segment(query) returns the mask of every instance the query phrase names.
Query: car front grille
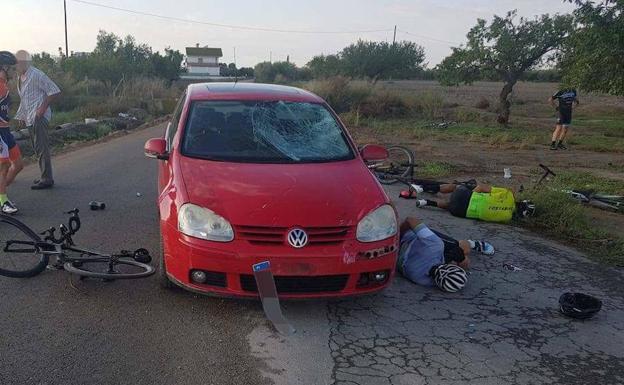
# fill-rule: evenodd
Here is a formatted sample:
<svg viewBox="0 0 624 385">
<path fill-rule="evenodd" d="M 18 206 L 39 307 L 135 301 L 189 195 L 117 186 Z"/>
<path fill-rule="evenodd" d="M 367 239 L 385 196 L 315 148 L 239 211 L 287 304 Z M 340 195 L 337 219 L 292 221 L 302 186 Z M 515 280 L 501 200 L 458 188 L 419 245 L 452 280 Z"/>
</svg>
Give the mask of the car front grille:
<svg viewBox="0 0 624 385">
<path fill-rule="evenodd" d="M 347 275 L 332 275 L 328 276 L 278 276 L 274 277 L 277 292 L 281 294 L 300 294 L 313 293 L 336 292 L 342 291 L 346 286 L 349 276 Z M 258 291 L 255 279 L 253 275 L 241 275 L 240 280 L 241 286 L 244 291 L 253 292 Z"/>
<path fill-rule="evenodd" d="M 245 240 L 253 244 L 282 244 L 286 243 L 286 238 L 289 228 L 283 227 L 238 226 L 236 226 L 236 234 L 239 239 Z M 324 245 L 339 244 L 345 241 L 349 235 L 351 228 L 347 226 L 340 226 L 336 227 L 318 227 L 302 228 L 308 234 L 308 245 Z"/>
</svg>

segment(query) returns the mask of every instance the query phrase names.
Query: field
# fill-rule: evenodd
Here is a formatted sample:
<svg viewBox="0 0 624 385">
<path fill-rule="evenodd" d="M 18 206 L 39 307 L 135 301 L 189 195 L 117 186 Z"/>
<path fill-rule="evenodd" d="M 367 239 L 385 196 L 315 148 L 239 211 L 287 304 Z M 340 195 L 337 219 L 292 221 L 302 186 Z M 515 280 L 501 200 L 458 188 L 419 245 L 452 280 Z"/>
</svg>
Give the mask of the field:
<svg viewBox="0 0 624 385">
<path fill-rule="evenodd" d="M 416 175 L 449 180 L 473 177 L 480 181 L 515 188 L 524 187 L 526 196 L 536 200 L 541 215 L 522 225 L 579 247 L 600 260 L 615 265 L 624 266 L 624 243 L 621 230 L 624 226 L 624 215 L 585 207 L 552 190 L 571 188 L 582 188 L 624 195 L 624 97 L 580 94 L 581 105 L 575 110 L 568 151 L 552 151 L 548 148 L 555 120 L 554 111 L 546 100 L 557 90 L 557 83 L 519 83 L 513 92 L 510 127 L 501 127 L 496 122 L 496 100 L 502 84 L 491 82 L 480 82 L 470 86 L 444 87 L 429 81 L 390 81 L 377 83 L 378 91 L 398 94 L 419 106 L 419 113 L 410 113 L 400 117 L 362 118 L 352 111 L 341 115 L 358 143 L 400 144 L 410 147 L 416 155 Z M 540 163 L 547 165 L 559 175 L 539 190 L 532 190 L 538 178 Z M 503 178 L 504 167 L 511 167 L 513 177 L 509 180 Z M 364 83 L 356 83 L 356 87 L 367 87 Z"/>
</svg>

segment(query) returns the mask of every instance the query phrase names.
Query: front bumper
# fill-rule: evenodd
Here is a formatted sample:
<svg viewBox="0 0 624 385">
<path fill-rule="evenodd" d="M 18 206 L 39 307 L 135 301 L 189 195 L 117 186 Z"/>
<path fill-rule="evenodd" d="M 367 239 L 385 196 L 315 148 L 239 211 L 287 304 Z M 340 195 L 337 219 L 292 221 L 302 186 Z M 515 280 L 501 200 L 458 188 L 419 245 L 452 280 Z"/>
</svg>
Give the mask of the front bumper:
<svg viewBox="0 0 624 385">
<path fill-rule="evenodd" d="M 340 297 L 373 293 L 386 288 L 393 280 L 398 250 L 398 237 L 372 243 L 363 243 L 356 240 L 347 240 L 336 245 L 320 246 L 307 246 L 301 249 L 296 249 L 286 245 L 253 245 L 246 241 L 237 239 L 228 243 L 220 243 L 201 240 L 186 236 L 176 231 L 171 231 L 169 238 L 165 237 L 165 262 L 168 276 L 175 283 L 191 291 L 221 296 L 250 297 L 258 296 L 252 269 L 254 264 L 270 260 L 272 271 L 280 298 L 307 298 Z M 191 270 L 200 270 L 206 272 L 208 278 L 206 283 L 198 283 L 191 280 Z M 373 277 L 372 273 L 385 273 L 386 277 L 382 282 L 364 277 Z M 374 251 L 378 251 L 378 256 L 374 257 Z"/>
</svg>

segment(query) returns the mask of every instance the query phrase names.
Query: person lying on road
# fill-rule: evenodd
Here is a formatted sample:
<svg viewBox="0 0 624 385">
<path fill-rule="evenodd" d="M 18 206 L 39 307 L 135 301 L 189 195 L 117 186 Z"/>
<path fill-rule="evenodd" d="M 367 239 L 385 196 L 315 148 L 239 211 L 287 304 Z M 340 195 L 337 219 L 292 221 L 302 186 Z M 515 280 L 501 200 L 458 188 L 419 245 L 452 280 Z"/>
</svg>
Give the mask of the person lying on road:
<svg viewBox="0 0 624 385">
<path fill-rule="evenodd" d="M 468 279 L 464 269 L 469 268 L 470 263 L 469 256 L 472 249 L 486 255 L 493 255 L 495 251 L 493 246 L 489 242 L 481 241 L 463 240 L 457 241 L 449 236 L 430 229 L 416 217 L 409 217 L 400 225 L 400 247 L 397 268 L 400 273 L 414 283 L 425 286 L 436 286 L 445 292 L 455 292 L 461 290 L 465 285 Z"/>
<path fill-rule="evenodd" d="M 477 219 L 489 222 L 510 222 L 514 214 L 525 218 L 533 214 L 535 206 L 531 201 L 525 200 L 516 203 L 513 191 L 509 189 L 485 184 L 450 184 L 435 182 L 420 185 L 412 184 L 410 192 L 402 192 L 400 196 L 407 199 L 416 198 L 418 193 L 426 192 L 434 194 L 439 193 L 447 195 L 441 199 L 417 199 L 417 207 L 432 206 L 447 210 L 454 216 L 465 218 Z"/>
</svg>

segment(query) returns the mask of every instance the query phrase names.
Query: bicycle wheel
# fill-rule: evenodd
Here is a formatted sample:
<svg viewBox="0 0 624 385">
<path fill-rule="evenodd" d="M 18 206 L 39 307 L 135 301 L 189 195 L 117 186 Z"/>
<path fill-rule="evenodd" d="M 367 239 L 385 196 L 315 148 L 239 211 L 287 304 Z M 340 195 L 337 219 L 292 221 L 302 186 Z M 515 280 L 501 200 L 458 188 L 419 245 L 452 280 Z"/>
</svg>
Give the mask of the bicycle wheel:
<svg viewBox="0 0 624 385">
<path fill-rule="evenodd" d="M 93 278 L 97 278 L 109 280 L 145 278 L 155 273 L 155 268 L 149 265 L 130 259 L 120 259 L 114 262 L 111 270 L 108 259 L 103 258 L 101 259 L 65 262 L 64 269 L 69 272 L 75 274 L 85 277 Z"/>
<path fill-rule="evenodd" d="M 414 165 L 414 155 L 408 148 L 401 146 L 392 146 L 387 148 L 389 155 L 388 159 L 381 164 L 375 167 L 373 170 L 380 183 L 388 185 L 396 183 L 401 178 L 411 177 Z"/>
<path fill-rule="evenodd" d="M 0 275 L 13 278 L 23 278 L 32 277 L 39 274 L 46 268 L 49 259 L 47 255 L 42 253 L 37 244 L 41 240 L 39 236 L 24 224 L 17 220 L 8 216 L 0 215 Z"/>
</svg>

